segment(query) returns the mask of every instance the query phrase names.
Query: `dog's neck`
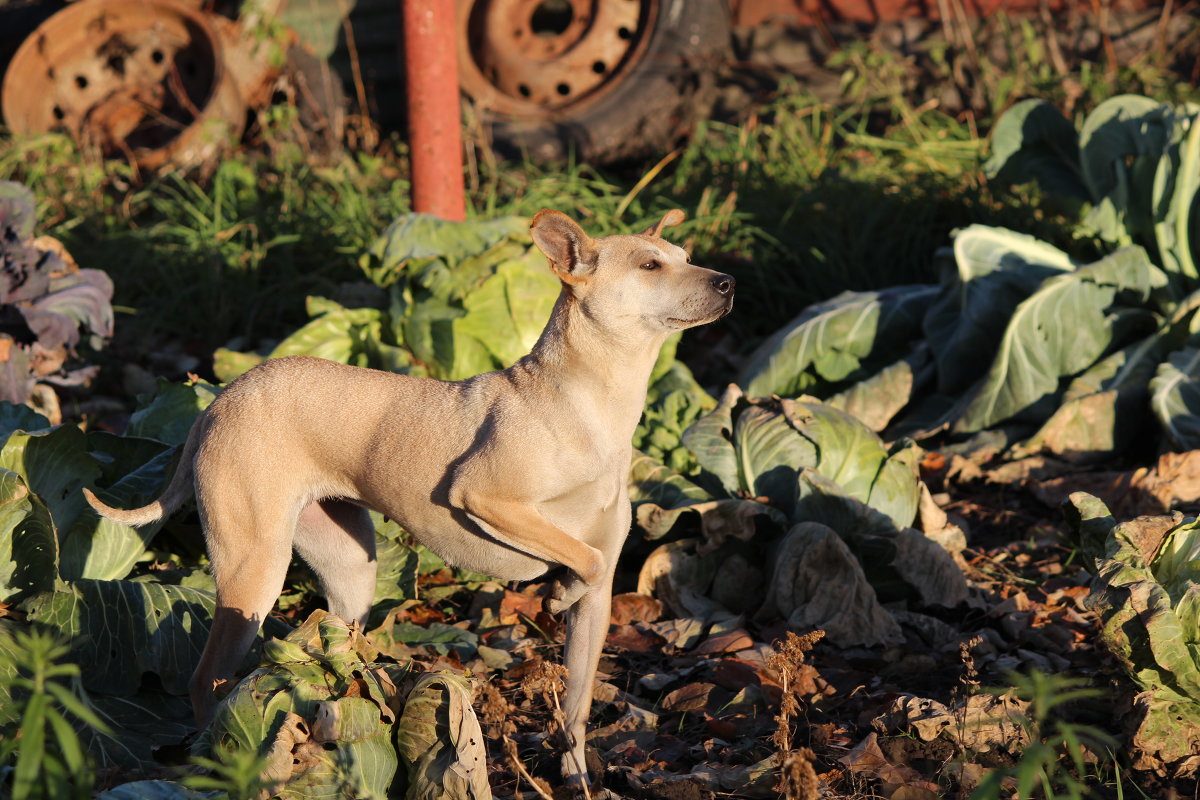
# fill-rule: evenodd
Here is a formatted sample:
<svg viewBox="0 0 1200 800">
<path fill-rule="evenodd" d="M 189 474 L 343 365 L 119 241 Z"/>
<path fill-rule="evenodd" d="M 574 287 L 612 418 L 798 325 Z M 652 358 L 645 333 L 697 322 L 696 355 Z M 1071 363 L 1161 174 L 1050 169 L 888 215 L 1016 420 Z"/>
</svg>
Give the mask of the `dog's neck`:
<svg viewBox="0 0 1200 800">
<path fill-rule="evenodd" d="M 615 433 L 630 439 L 644 409 L 649 378 L 662 346 L 671 331 L 617 335 L 599 319 L 589 314 L 584 304 L 566 286 L 555 305 L 549 323 L 528 356 L 520 362 L 558 390 L 574 396 L 601 399 L 602 413 Z"/>
</svg>

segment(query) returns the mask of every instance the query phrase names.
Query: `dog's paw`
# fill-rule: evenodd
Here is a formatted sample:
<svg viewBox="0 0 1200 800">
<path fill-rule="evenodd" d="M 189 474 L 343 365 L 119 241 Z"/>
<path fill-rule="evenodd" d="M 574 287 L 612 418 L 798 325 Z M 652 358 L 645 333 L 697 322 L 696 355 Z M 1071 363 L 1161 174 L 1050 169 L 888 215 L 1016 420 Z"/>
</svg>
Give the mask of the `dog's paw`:
<svg viewBox="0 0 1200 800">
<path fill-rule="evenodd" d="M 544 602 L 544 608 L 548 613 L 555 614 L 566 610 L 575 604 L 582 595 L 588 590 L 589 586 L 578 576 L 570 572 L 565 578 L 557 579 L 552 583 L 550 593 Z"/>
<path fill-rule="evenodd" d="M 571 604 L 560 599 L 552 597 L 547 597 L 543 603 L 545 611 L 550 614 L 558 614 L 570 608 Z"/>
</svg>

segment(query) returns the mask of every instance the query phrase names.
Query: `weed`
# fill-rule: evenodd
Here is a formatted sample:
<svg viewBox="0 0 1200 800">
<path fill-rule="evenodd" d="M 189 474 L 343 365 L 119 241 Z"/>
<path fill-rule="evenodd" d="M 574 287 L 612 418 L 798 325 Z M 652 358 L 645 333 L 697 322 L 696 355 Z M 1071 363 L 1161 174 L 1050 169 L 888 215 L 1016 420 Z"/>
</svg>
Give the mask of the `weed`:
<svg viewBox="0 0 1200 800">
<path fill-rule="evenodd" d="M 540 694 L 546 707 L 550 710 L 555 729 L 563 742 L 566 753 L 574 759 L 574 750 L 570 734 L 566 727 L 566 719 L 559 698 L 564 693 L 567 670 L 563 665 L 543 660 L 527 675 L 522 685 L 522 689 L 527 699 L 531 700 L 535 694 Z M 586 765 L 575 763 L 577 773 L 586 775 Z M 582 785 L 584 800 L 590 800 L 591 795 L 586 785 Z"/>
<path fill-rule="evenodd" d="M 85 725 L 104 735 L 111 735 L 110 729 L 80 698 L 82 691 L 79 665 L 61 662 L 69 648 L 48 632 L 35 630 L 15 632 L 0 631 L 0 635 L 13 639 L 5 649 L 15 655 L 17 674 L 3 679 L 3 687 L 12 693 L 18 724 L 0 735 L 0 767 L 11 765 L 11 799 L 15 800 L 89 798 L 94 781 L 94 770 L 75 726 Z"/>
<path fill-rule="evenodd" d="M 778 789 L 789 800 L 811 800 L 819 796 L 819 785 L 813 765 L 815 754 L 807 747 L 793 748 L 791 719 L 800 712 L 803 700 L 799 688 L 803 683 L 798 679 L 804 666 L 805 656 L 825 634 L 821 629 L 800 636 L 791 631 L 766 663 L 780 678 L 782 689 L 779 715 L 775 717 L 776 729 L 771 739 L 776 749 L 780 778 Z"/>
<path fill-rule="evenodd" d="M 262 776 L 267 759 L 253 750 L 218 744 L 214 758 L 196 757 L 191 761 L 195 766 L 206 770 L 205 774 L 190 775 L 182 780 L 183 785 L 200 791 L 219 792 L 230 800 L 255 800 L 267 794 L 273 783 Z"/>
<path fill-rule="evenodd" d="M 1089 766 L 1085 760 L 1085 753 L 1099 754 L 1112 752 L 1117 742 L 1108 734 L 1090 725 L 1066 721 L 1061 718 L 1061 708 L 1075 701 L 1100 696 L 1100 692 L 1077 679 L 1034 671 L 1027 676 L 1013 674 L 1010 678 L 1019 697 L 1029 703 L 1028 713 L 1017 718 L 1029 740 L 1016 765 L 989 773 L 972 794 L 970 800 L 998 800 L 1009 795 L 1009 784 L 1013 785 L 1016 797 L 1031 797 L 1036 790 L 1044 797 L 1081 800 L 1093 793 L 1085 781 Z"/>
<path fill-rule="evenodd" d="M 516 726 L 512 719 L 516 709 L 505 699 L 493 683 L 489 682 L 482 686 L 483 700 L 481 710 L 484 724 L 488 726 L 490 738 L 500 738 L 509 767 L 518 780 L 523 778 L 527 781 L 542 800 L 552 800 L 551 789 L 545 781 L 532 775 L 520 760 L 516 744 L 512 737 L 516 732 Z M 519 783 L 513 790 L 514 796 L 518 796 Z"/>
</svg>

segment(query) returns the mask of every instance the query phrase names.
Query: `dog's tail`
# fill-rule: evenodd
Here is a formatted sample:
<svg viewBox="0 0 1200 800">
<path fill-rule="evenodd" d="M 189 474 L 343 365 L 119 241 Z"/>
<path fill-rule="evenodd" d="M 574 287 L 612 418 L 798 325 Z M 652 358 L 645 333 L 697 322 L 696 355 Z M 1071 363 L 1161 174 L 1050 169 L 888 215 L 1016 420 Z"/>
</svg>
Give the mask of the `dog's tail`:
<svg viewBox="0 0 1200 800">
<path fill-rule="evenodd" d="M 87 502 L 103 517 L 122 524 L 136 527 L 159 521 L 176 511 L 193 493 L 194 458 L 201 439 L 201 429 L 206 426 L 206 414 L 202 414 L 192 426 L 173 476 L 159 498 L 145 506 L 127 510 L 115 508 L 104 503 L 88 488 L 82 489 Z"/>
</svg>

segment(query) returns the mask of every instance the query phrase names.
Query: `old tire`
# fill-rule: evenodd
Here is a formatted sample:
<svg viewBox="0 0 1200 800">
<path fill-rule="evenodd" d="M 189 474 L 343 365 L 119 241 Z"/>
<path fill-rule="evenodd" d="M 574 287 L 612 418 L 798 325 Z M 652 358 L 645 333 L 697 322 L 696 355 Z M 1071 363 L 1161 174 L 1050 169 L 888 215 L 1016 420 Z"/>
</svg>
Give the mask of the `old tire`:
<svg viewBox="0 0 1200 800">
<path fill-rule="evenodd" d="M 473 0 L 460 4 L 458 39 L 460 79 L 465 95 L 474 102 L 493 149 L 503 155 L 544 161 L 561 160 L 571 155 L 586 162 L 613 162 L 658 154 L 685 136 L 710 108 L 715 94 L 715 74 L 730 46 L 731 15 L 724 0 Z M 549 6 L 561 11 L 556 27 L 537 29 L 538 17 Z M 606 26 L 619 26 L 620 41 L 614 41 Z M 549 79 L 558 91 L 537 91 Z M 636 9 L 636 29 L 628 21 L 631 7 Z M 571 86 L 578 79 L 586 88 L 576 93 Z"/>
</svg>

